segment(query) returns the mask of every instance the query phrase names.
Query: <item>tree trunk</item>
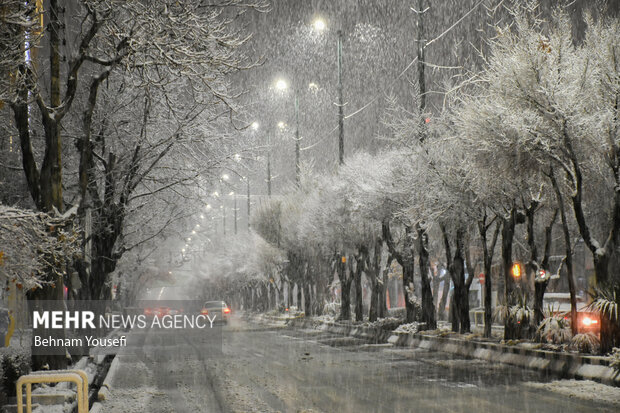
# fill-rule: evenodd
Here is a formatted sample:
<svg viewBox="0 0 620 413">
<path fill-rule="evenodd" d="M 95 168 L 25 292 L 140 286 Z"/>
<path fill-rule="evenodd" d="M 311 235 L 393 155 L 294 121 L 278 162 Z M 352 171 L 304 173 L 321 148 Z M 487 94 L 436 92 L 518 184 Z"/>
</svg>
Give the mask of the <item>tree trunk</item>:
<svg viewBox="0 0 620 413">
<path fill-rule="evenodd" d="M 508 218 L 502 218 L 502 244 L 501 244 L 504 287 L 504 302 L 508 309 L 514 304 L 514 297 L 515 283 L 511 273 L 513 263 L 512 256 L 512 247 L 515 228 L 517 221 L 517 215 L 516 207 L 513 207 Z M 519 332 L 518 326 L 507 316 L 504 321 L 504 339 L 506 340 L 518 338 Z"/>
<path fill-rule="evenodd" d="M 62 301 L 64 286 L 62 277 L 53 277 L 54 284 L 46 288 L 40 288 L 28 293 L 28 299 L 34 301 L 35 309 L 40 305 L 36 302 L 44 300 L 51 300 Z M 44 365 L 47 364 L 49 369 L 52 370 L 66 369 L 68 361 L 65 355 L 31 355 L 32 370 L 42 370 Z M 56 338 L 64 338 L 64 331 L 60 332 L 57 330 L 49 330 L 48 335 L 44 328 L 41 333 L 45 336 L 53 336 Z M 62 307 L 51 308 L 59 311 Z M 41 310 L 49 310 L 49 306 L 45 308 L 41 308 Z"/>
<path fill-rule="evenodd" d="M 361 254 L 356 257 L 356 267 L 354 275 L 355 301 L 355 317 L 356 321 L 361 322 L 363 321 L 363 304 L 362 281 L 362 276 L 364 268 L 365 255 L 361 253 Z"/>
<path fill-rule="evenodd" d="M 571 329 L 573 335 L 577 334 L 577 319 L 576 288 L 573 273 L 571 239 L 562 195 L 552 169 L 550 176 L 555 192 L 561 219 L 565 248 L 565 262 L 571 305 Z"/>
<path fill-rule="evenodd" d="M 349 267 L 349 273 L 351 270 L 351 265 L 347 265 L 346 256 L 337 255 L 337 273 L 339 278 L 341 290 L 341 301 L 340 314 L 337 320 L 346 321 L 351 320 L 350 307 L 351 302 L 350 297 L 350 293 L 352 278 L 351 276 L 347 276 L 347 267 Z"/>
<path fill-rule="evenodd" d="M 304 283 L 304 289 L 303 293 L 304 297 L 304 308 L 305 316 L 307 317 L 312 315 L 312 306 L 311 289 L 311 285 L 309 281 Z"/>
<path fill-rule="evenodd" d="M 387 317 L 388 313 L 387 304 L 387 295 L 388 291 L 387 290 L 389 279 L 389 273 L 392 261 L 392 257 L 390 256 L 387 261 L 386 266 L 381 273 L 382 281 L 380 286 L 379 297 L 379 317 L 383 318 Z"/>
<path fill-rule="evenodd" d="M 483 219 L 478 224 L 480 238 L 483 250 L 483 260 L 485 280 L 484 314 L 484 337 L 490 338 L 492 333 L 492 285 L 493 281 L 492 272 L 492 264 L 494 252 L 499 233 L 501 227 L 499 223 L 496 223 L 490 247 L 488 244 L 487 237 L 487 232 L 492 222 L 487 225 L 487 216 L 485 211 Z"/>
<path fill-rule="evenodd" d="M 426 328 L 432 330 L 436 329 L 435 305 L 434 305 L 432 292 L 429 277 L 428 277 L 430 269 L 429 261 L 428 242 L 428 235 L 419 225 L 417 228 L 419 244 L 419 263 L 421 279 L 422 311 L 422 322 L 426 323 Z"/>
<path fill-rule="evenodd" d="M 381 291 L 381 284 L 379 279 L 381 271 L 381 256 L 383 244 L 382 240 L 375 242 L 372 262 L 368 261 L 367 267 L 368 269 L 367 273 L 371 286 L 371 296 L 369 312 L 369 321 L 373 322 L 377 320 L 379 312 L 380 297 Z"/>
<path fill-rule="evenodd" d="M 414 264 L 412 256 L 407 256 L 401 264 L 403 273 L 403 292 L 405 301 L 406 311 L 406 322 L 409 323 L 414 322 L 416 317 L 415 311 L 415 307 L 414 282 Z"/>
<path fill-rule="evenodd" d="M 449 268 L 446 269 L 446 274 L 444 274 L 443 279 L 444 284 L 443 285 L 442 295 L 441 299 L 439 303 L 438 315 L 439 319 L 446 320 L 446 313 L 445 309 L 448 302 L 448 298 L 450 294 L 451 278 L 449 272 Z M 452 305 L 449 306 L 452 308 Z"/>
<path fill-rule="evenodd" d="M 538 327 L 544 318 L 544 310 L 543 305 L 544 295 L 549 282 L 549 277 L 545 280 L 537 280 L 535 276 L 534 307 L 534 323 Z M 556 209 L 549 224 L 545 229 L 545 250 L 543 259 L 539 268 L 549 273 L 551 272 L 549 263 L 552 241 L 552 230 L 559 211 Z"/>
<path fill-rule="evenodd" d="M 452 258 L 450 272 L 454 286 L 454 292 L 453 299 L 454 309 L 452 321 L 452 330 L 464 333 L 470 331 L 468 296 L 465 281 L 465 264 L 463 256 L 463 235 L 462 230 L 458 229 L 456 233 L 456 237 L 454 257 Z M 446 250 L 450 251 L 449 244 L 446 244 Z M 447 242 L 447 235 L 444 235 L 444 242 Z"/>
<path fill-rule="evenodd" d="M 292 305 L 293 307 L 293 283 L 292 281 L 288 281 L 287 286 L 287 305 L 286 305 L 290 312 Z"/>
</svg>

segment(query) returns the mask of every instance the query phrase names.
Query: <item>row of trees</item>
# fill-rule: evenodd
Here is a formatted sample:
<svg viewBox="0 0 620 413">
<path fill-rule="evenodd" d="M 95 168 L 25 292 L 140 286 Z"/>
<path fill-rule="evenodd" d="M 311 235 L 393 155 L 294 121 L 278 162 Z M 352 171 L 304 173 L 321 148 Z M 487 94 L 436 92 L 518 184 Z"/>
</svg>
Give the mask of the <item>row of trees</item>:
<svg viewBox="0 0 620 413">
<path fill-rule="evenodd" d="M 592 256 L 598 288 L 617 290 L 620 240 L 620 143 L 619 126 L 620 66 L 618 58 L 620 23 L 617 19 L 593 19 L 586 15 L 587 30 L 583 42 L 574 44 L 568 16 L 559 10 L 548 23 L 537 19 L 534 9 L 515 10 L 513 27 L 498 27 L 482 71 L 473 74 L 459 92 L 448 96 L 443 117 L 428 119 L 422 99 L 416 110 L 404 109 L 393 100 L 383 118 L 390 131 L 386 149 L 375 154 L 360 153 L 350 157 L 336 173 L 324 175 L 306 174 L 300 185 L 262 208 L 254 218 L 253 229 L 282 253 L 281 277 L 304 291 L 307 312 L 312 312 L 312 300 L 319 299 L 335 273 L 341 284 L 341 319 L 350 319 L 350 287 L 355 285 L 355 319 L 362 320 L 361 277 L 364 272 L 373 289 L 369 319 L 378 317 L 382 275 L 393 259 L 402 267 L 408 321 L 414 321 L 416 294 L 421 300 L 421 319 L 430 329 L 436 326 L 436 309 L 431 282 L 430 257 L 443 255 L 454 289 L 451 305 L 453 331 L 470 331 L 468 292 L 478 265 L 487 276 L 485 286 L 485 335 L 491 335 L 492 264 L 500 262 L 502 271 L 498 287 L 504 307 L 505 339 L 518 338 L 527 333 L 517 310 L 519 289 L 511 272 L 518 247 L 527 273 L 536 278 L 533 304 L 536 324 L 543 319 L 543 297 L 551 272 L 566 275 L 572 298 L 572 326 L 576 328 L 575 274 L 572 261 L 576 242 L 583 242 Z M 602 313 L 601 349 L 606 352 L 620 341 L 617 315 L 610 311 Z M 555 249 L 564 251 L 561 268 L 552 268 L 551 255 Z M 603 293 L 596 302 L 600 308 L 614 308 Z M 420 291 L 414 290 L 414 275 L 419 276 Z"/>
<path fill-rule="evenodd" d="M 213 171 L 229 160 L 238 151 L 231 140 L 236 128 L 244 126 L 236 115 L 236 91 L 230 84 L 230 73 L 253 66 L 238 48 L 247 40 L 236 28 L 236 19 L 248 10 L 264 10 L 262 1 L 229 0 L 209 3 L 171 0 L 159 0 L 147 3 L 110 0 L 51 0 L 47 2 L 7 0 L 0 7 L 0 97 L 3 113 L 1 130 L 19 143 L 18 148 L 1 152 L 4 181 L 0 182 L 4 199 L 21 190 L 24 176 L 30 201 L 21 205 L 54 216 L 62 216 L 68 209 L 74 209 L 69 227 L 76 226 L 81 250 L 32 273 L 20 273 L 19 277 L 34 277 L 30 284 L 40 287 L 29 291 L 30 298 L 56 298 L 52 286 L 68 285 L 70 297 L 81 299 L 109 299 L 111 295 L 110 275 L 124 256 L 130 255 L 138 264 L 161 246 L 161 240 L 179 227 L 202 206 L 200 190 L 205 192 Z M 6 247 L 3 239 L 4 261 L 16 269 L 23 257 Z M 70 282 L 75 271 L 79 282 Z"/>
</svg>

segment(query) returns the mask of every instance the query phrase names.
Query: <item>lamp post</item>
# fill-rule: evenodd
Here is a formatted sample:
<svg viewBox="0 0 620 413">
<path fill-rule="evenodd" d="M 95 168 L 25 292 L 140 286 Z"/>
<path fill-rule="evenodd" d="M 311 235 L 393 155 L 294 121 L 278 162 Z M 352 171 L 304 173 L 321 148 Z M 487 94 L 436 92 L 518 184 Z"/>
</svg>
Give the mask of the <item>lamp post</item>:
<svg viewBox="0 0 620 413">
<path fill-rule="evenodd" d="M 343 88 L 343 76 L 342 72 L 343 64 L 343 51 L 342 53 L 343 34 L 342 30 L 337 30 L 337 67 L 338 85 L 337 83 L 338 101 L 339 141 L 338 146 L 339 150 L 338 155 L 339 165 L 344 164 L 344 111 Z M 312 24 L 314 28 L 317 32 L 321 32 L 327 28 L 325 21 L 321 18 L 316 18 Z"/>
<path fill-rule="evenodd" d="M 247 228 L 249 233 L 250 231 L 250 217 L 251 219 L 250 210 L 251 206 L 250 197 L 250 180 L 249 176 L 246 176 L 247 190 Z"/>
<path fill-rule="evenodd" d="M 299 127 L 299 102 L 297 90 L 293 88 L 294 96 L 295 124 L 295 138 L 294 136 L 295 144 L 295 182 L 298 187 L 300 183 L 300 150 Z M 276 80 L 276 89 L 283 91 L 288 89 L 288 85 L 286 81 L 282 79 Z"/>
<path fill-rule="evenodd" d="M 223 234 L 225 237 L 226 233 L 226 211 L 225 200 L 223 194 L 223 188 L 222 184 L 224 180 L 225 181 L 227 182 L 230 178 L 228 174 L 223 174 L 220 179 L 219 181 L 220 187 L 220 193 L 221 207 L 223 215 Z"/>
<path fill-rule="evenodd" d="M 234 207 L 234 233 L 236 236 L 238 228 L 237 225 L 237 194 L 233 191 L 231 191 L 229 195 L 233 197 Z"/>
<path fill-rule="evenodd" d="M 344 109 L 343 94 L 342 71 L 342 62 L 343 58 L 342 53 L 342 36 L 343 38 L 342 30 L 338 30 L 337 33 L 338 38 L 337 47 L 338 73 L 338 95 L 339 103 L 338 101 L 339 115 L 339 163 L 341 166 L 344 162 Z"/>
</svg>

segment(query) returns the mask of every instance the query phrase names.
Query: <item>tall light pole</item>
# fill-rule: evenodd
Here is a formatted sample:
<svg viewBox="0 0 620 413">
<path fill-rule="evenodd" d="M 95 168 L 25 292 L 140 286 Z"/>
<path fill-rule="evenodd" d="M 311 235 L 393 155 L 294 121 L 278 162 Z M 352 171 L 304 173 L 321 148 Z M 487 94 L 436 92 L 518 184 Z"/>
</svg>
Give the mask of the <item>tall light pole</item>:
<svg viewBox="0 0 620 413">
<path fill-rule="evenodd" d="M 296 125 L 295 134 L 294 141 L 295 139 L 295 181 L 297 186 L 301 185 L 300 184 L 300 149 L 299 126 L 299 103 L 298 94 L 296 88 L 293 88 L 294 98 L 295 121 Z M 276 83 L 276 89 L 283 91 L 287 89 L 288 85 L 286 81 L 282 79 L 278 79 Z"/>
<path fill-rule="evenodd" d="M 226 211 L 225 200 L 223 192 L 222 182 L 224 181 L 228 181 L 230 177 L 229 176 L 228 174 L 223 174 L 220 179 L 219 181 L 220 185 L 220 193 L 221 205 L 223 216 L 223 234 L 225 237 L 226 233 Z"/>
<path fill-rule="evenodd" d="M 271 160 L 270 151 L 271 131 L 269 131 L 267 135 L 267 145 L 268 149 L 267 154 L 267 192 L 269 197 L 271 197 L 272 190 L 271 189 Z M 271 130 L 275 131 L 275 128 Z"/>
<path fill-rule="evenodd" d="M 296 120 L 295 141 L 295 172 L 296 184 L 299 188 L 300 184 L 300 149 L 299 126 L 299 108 L 298 95 L 295 91 L 295 116 Z"/>
<path fill-rule="evenodd" d="M 250 217 L 251 219 L 250 210 L 251 205 L 250 198 L 250 180 L 249 176 L 246 176 L 247 190 L 247 228 L 249 233 L 250 231 Z"/>
<path fill-rule="evenodd" d="M 343 38 L 342 30 L 338 30 L 337 33 L 338 38 L 337 45 L 338 74 L 338 95 L 339 103 L 338 101 L 339 115 L 339 163 L 341 166 L 344 162 L 344 109 L 343 94 L 342 71 L 342 62 L 343 58 L 342 53 L 342 36 Z"/>
<path fill-rule="evenodd" d="M 237 225 L 237 196 L 236 192 L 232 191 L 229 195 L 233 197 L 234 203 L 234 233 L 236 236 L 238 228 Z"/>
<path fill-rule="evenodd" d="M 342 72 L 343 66 L 343 51 L 342 53 L 343 34 L 342 30 L 337 30 L 337 67 L 338 83 L 337 87 L 338 97 L 338 114 L 339 130 L 338 153 L 339 166 L 344 163 L 344 110 L 343 87 L 343 76 Z M 326 29 L 327 26 L 325 22 L 322 18 L 316 18 L 312 24 L 314 28 L 317 32 L 321 32 Z"/>
</svg>

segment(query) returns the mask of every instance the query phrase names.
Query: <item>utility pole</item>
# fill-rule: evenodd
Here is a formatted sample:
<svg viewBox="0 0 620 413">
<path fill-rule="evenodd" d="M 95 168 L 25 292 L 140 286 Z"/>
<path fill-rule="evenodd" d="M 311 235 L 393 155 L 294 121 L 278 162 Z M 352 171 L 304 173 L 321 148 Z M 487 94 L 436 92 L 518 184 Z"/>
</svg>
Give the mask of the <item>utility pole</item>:
<svg viewBox="0 0 620 413">
<path fill-rule="evenodd" d="M 268 196 L 271 197 L 271 192 L 272 194 L 271 187 L 271 173 L 270 152 L 270 132 L 268 132 L 267 135 L 267 188 Z"/>
<path fill-rule="evenodd" d="M 237 232 L 237 194 L 236 191 L 233 195 L 234 199 L 234 233 L 236 236 Z"/>
<path fill-rule="evenodd" d="M 223 187 L 221 179 L 220 180 L 220 197 L 222 210 L 223 222 L 223 234 L 225 237 L 226 233 L 226 213 L 225 200 L 223 192 Z"/>
<path fill-rule="evenodd" d="M 299 108 L 298 95 L 295 91 L 295 116 L 296 120 L 295 143 L 295 170 L 296 176 L 295 175 L 296 184 L 299 188 L 300 184 L 300 149 L 299 126 Z"/>
<path fill-rule="evenodd" d="M 249 177 L 250 176 L 246 177 L 247 187 L 247 228 L 249 233 L 250 231 L 250 220 L 251 216 L 250 211 L 251 206 L 250 197 L 250 181 Z"/>
<path fill-rule="evenodd" d="M 342 30 L 338 30 L 337 34 L 338 36 L 337 50 L 338 70 L 338 92 L 339 126 L 339 165 L 342 165 L 344 162 L 344 109 L 343 94 L 342 71 L 342 62 L 343 58 L 342 53 L 342 39 L 343 35 Z"/>
</svg>

